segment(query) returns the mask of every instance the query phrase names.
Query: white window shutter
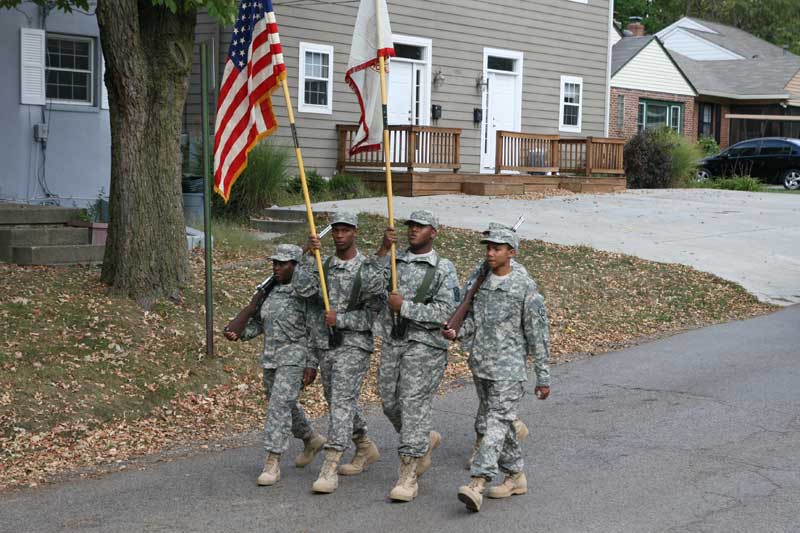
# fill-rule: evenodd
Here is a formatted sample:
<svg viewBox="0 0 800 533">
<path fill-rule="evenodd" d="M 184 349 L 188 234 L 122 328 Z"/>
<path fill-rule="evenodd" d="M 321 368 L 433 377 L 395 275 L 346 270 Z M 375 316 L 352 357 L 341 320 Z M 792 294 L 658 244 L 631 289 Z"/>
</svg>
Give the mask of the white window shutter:
<svg viewBox="0 0 800 533">
<path fill-rule="evenodd" d="M 46 41 L 45 30 L 21 28 L 20 33 L 21 69 L 20 73 L 21 81 L 21 104 L 45 105 L 46 101 L 45 82 L 45 55 Z"/>
<path fill-rule="evenodd" d="M 102 66 L 101 73 L 101 109 L 109 109 L 108 94 L 107 88 L 105 82 L 105 61 L 103 56 L 101 55 Z"/>
</svg>

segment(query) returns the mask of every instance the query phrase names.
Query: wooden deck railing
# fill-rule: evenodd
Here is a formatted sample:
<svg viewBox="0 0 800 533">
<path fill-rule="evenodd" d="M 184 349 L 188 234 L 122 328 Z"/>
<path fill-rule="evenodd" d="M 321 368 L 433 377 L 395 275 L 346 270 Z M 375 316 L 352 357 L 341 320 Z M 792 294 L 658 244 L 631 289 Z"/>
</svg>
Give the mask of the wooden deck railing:
<svg viewBox="0 0 800 533">
<path fill-rule="evenodd" d="M 389 126 L 390 139 L 389 146 L 391 167 L 405 167 L 410 171 L 421 168 L 436 169 L 450 169 L 456 172 L 460 167 L 460 145 L 461 129 L 406 125 L 401 126 Z M 338 156 L 337 167 L 340 171 L 349 167 L 384 167 L 384 151 L 364 152 L 350 156 L 349 152 L 358 129 L 358 125 L 337 125 L 338 139 Z"/>
<path fill-rule="evenodd" d="M 497 136 L 495 172 L 499 173 L 505 170 L 525 172 L 555 172 L 563 174 L 583 174 L 587 176 L 603 174 L 624 175 L 623 157 L 624 139 L 591 137 L 583 138 L 561 138 L 557 135 L 528 134 L 516 132 L 498 131 Z"/>
<path fill-rule="evenodd" d="M 542 135 L 498 130 L 496 136 L 496 156 L 495 167 L 496 173 L 506 170 L 515 170 L 525 172 L 558 172 L 559 154 L 558 135 Z"/>
<path fill-rule="evenodd" d="M 584 139 L 559 139 L 559 162 L 560 172 L 565 173 L 584 174 L 588 176 L 599 174 L 605 174 L 620 175 L 624 174 L 623 155 L 625 140 L 613 138 L 588 137 Z"/>
</svg>

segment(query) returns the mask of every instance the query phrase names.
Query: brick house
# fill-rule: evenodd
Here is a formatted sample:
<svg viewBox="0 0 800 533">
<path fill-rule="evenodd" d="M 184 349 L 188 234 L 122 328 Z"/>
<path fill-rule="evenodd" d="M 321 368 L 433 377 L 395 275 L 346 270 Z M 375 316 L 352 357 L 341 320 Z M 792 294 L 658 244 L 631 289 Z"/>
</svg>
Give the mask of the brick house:
<svg viewBox="0 0 800 533">
<path fill-rule="evenodd" d="M 713 137 L 723 148 L 743 140 L 771 136 L 800 138 L 800 57 L 737 28 L 694 18 L 684 17 L 658 33 L 657 37 L 697 92 L 695 103 L 697 119 L 696 124 L 698 134 Z"/>
<path fill-rule="evenodd" d="M 610 89 L 609 134 L 614 137 L 630 138 L 643 129 L 668 126 L 690 139 L 697 140 L 697 119 L 695 111 L 695 99 L 697 92 L 656 36 L 644 36 L 644 26 L 637 22 L 628 25 L 626 36 L 611 37 L 616 41 L 612 50 Z"/>
</svg>

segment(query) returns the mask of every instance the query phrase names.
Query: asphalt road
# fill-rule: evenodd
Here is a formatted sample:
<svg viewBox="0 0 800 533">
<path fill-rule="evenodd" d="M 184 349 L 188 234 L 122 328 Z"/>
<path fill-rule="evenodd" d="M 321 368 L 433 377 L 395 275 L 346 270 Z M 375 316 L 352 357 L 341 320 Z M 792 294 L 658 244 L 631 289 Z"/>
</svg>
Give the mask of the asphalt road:
<svg viewBox="0 0 800 533">
<path fill-rule="evenodd" d="M 597 249 L 628 254 L 654 261 L 684 264 L 738 283 L 761 300 L 784 306 L 800 303 L 800 249 L 797 226 L 800 215 L 800 195 L 757 193 L 705 189 L 633 190 L 613 194 L 556 197 L 540 200 L 516 200 L 499 197 L 452 195 L 394 199 L 395 216 L 406 219 L 415 209 L 429 209 L 437 213 L 444 225 L 484 231 L 488 220 L 513 224 L 522 214 L 528 219 L 520 230 L 521 237 L 568 245 L 587 245 Z M 362 211 L 386 215 L 386 198 L 368 198 L 315 204 L 315 209 L 336 209 Z"/>
<path fill-rule="evenodd" d="M 472 441 L 472 417 L 477 403 L 469 386 L 439 398 L 435 404 L 435 425 L 445 437 L 431 470 L 422 478 L 419 498 L 410 504 L 391 504 L 385 498 L 396 476 L 395 437 L 381 415 L 370 416 L 372 433 L 385 455 L 359 478 L 342 478 L 337 493 L 320 497 L 309 492 L 321 461 L 302 471 L 289 464 L 299 447 L 296 442 L 283 462 L 283 478 L 278 486 L 263 489 L 255 485 L 262 457 L 259 446 L 204 453 L 127 472 L 0 496 L 0 531 L 346 531 L 453 531 L 752 532 L 800 531 L 800 306 L 792 306 L 772 315 L 693 331 L 627 350 L 571 362 L 554 368 L 554 394 L 545 402 L 526 396 L 521 414 L 533 432 L 525 447 L 529 494 L 502 501 L 487 500 L 480 514 L 470 514 L 456 498 L 457 487 L 468 478 L 461 466 Z"/>
</svg>

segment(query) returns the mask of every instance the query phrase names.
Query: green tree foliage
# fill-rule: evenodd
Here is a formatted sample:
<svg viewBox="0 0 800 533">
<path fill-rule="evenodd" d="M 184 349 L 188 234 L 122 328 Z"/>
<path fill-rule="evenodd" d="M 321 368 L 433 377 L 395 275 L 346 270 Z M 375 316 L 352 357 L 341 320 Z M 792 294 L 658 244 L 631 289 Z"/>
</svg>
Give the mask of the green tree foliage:
<svg viewBox="0 0 800 533">
<path fill-rule="evenodd" d="M 164 6 L 174 14 L 185 11 L 195 11 L 200 8 L 205 8 L 212 16 L 225 23 L 233 22 L 235 16 L 236 0 L 150 0 L 153 6 Z M 41 7 L 55 8 L 69 13 L 76 9 L 87 11 L 90 9 L 89 0 L 27 0 Z M 0 0 L 0 8 L 16 8 L 23 0 Z"/>
<path fill-rule="evenodd" d="M 788 46 L 793 53 L 800 55 L 800 1 L 796 0 L 615 0 L 615 18 L 625 27 L 630 16 L 641 16 L 648 33 L 652 34 L 657 32 L 684 16 L 689 16 L 734 26 L 779 46 Z"/>
</svg>

